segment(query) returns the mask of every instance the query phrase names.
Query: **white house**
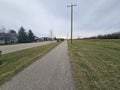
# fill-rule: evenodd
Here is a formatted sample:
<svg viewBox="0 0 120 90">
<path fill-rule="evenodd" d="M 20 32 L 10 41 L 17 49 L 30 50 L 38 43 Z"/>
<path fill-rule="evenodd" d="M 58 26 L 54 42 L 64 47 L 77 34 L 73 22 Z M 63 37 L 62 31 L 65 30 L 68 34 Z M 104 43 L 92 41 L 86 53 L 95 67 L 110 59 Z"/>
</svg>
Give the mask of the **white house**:
<svg viewBox="0 0 120 90">
<path fill-rule="evenodd" d="M 17 43 L 18 41 L 17 35 L 14 33 L 0 33 L 0 44 L 2 44 L 9 43 L 7 44 Z"/>
</svg>

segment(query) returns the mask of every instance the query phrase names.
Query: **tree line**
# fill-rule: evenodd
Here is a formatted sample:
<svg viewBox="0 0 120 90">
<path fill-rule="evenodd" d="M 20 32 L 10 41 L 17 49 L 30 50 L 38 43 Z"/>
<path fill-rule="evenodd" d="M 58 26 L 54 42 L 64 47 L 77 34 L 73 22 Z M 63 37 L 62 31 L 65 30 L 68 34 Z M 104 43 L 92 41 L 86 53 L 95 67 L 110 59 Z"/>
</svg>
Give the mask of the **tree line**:
<svg viewBox="0 0 120 90">
<path fill-rule="evenodd" d="M 99 35 L 87 38 L 83 38 L 86 39 L 120 39 L 120 32 L 116 32 L 114 33 L 102 35 Z"/>
<path fill-rule="evenodd" d="M 34 42 L 35 41 L 35 37 L 36 37 L 30 28 L 28 32 L 27 33 L 24 27 L 22 25 L 18 31 L 18 33 L 14 30 L 9 30 L 9 32 L 7 32 L 5 28 L 2 27 L 0 30 L 0 34 L 2 39 L 6 41 L 5 42 L 7 45 L 7 40 L 11 38 L 17 38 L 17 43 L 25 43 Z"/>
</svg>

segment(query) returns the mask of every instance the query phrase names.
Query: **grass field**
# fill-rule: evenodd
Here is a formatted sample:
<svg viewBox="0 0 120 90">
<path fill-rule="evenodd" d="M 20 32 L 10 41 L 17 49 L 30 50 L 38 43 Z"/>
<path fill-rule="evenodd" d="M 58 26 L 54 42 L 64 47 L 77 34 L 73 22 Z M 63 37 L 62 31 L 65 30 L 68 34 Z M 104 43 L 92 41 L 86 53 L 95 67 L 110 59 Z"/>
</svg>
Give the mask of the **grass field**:
<svg viewBox="0 0 120 90">
<path fill-rule="evenodd" d="M 72 68 L 73 70 L 73 74 L 77 89 L 80 90 L 120 90 L 120 40 L 74 40 L 72 46 L 69 41 L 69 49 L 71 57 Z"/>
<path fill-rule="evenodd" d="M 56 42 L 54 43 L 49 44 L 36 47 L 29 49 L 19 51 L 3 55 L 0 57 L 0 85 L 4 83 L 4 82 L 8 80 L 19 72 L 32 63 L 44 55 L 52 49 L 59 44 L 61 44 Z"/>
</svg>

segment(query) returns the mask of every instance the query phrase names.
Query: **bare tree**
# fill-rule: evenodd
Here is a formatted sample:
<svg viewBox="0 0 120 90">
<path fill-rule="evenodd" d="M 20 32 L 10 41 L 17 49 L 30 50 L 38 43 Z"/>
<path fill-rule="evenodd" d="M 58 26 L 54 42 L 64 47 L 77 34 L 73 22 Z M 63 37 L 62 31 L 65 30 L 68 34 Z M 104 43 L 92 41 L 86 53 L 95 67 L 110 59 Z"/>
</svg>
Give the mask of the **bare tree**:
<svg viewBox="0 0 120 90">
<path fill-rule="evenodd" d="M 50 40 L 52 41 L 53 36 L 53 32 L 51 28 L 50 33 Z"/>
<path fill-rule="evenodd" d="M 7 32 L 5 27 L 3 26 L 1 26 L 0 33 L 1 33 L 1 37 L 0 38 L 2 38 L 5 42 L 6 45 L 7 43 L 8 38 L 9 38 L 7 33 L 5 32 Z"/>
<path fill-rule="evenodd" d="M 6 28 L 3 26 L 1 26 L 0 33 L 6 33 Z"/>
</svg>

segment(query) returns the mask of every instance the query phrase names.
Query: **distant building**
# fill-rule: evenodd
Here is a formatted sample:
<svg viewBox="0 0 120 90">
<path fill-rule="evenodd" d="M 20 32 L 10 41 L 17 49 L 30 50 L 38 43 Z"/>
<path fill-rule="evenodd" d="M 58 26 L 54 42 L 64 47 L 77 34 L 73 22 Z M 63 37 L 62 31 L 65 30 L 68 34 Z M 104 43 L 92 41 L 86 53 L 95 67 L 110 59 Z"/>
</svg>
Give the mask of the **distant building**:
<svg viewBox="0 0 120 90">
<path fill-rule="evenodd" d="M 38 38 L 40 37 L 35 37 L 35 41 L 37 42 L 50 41 L 56 40 L 56 37 L 52 39 L 49 37 L 44 37 Z"/>
<path fill-rule="evenodd" d="M 50 38 L 48 37 L 42 37 L 40 38 L 44 41 L 50 41 Z"/>
<path fill-rule="evenodd" d="M 0 33 L 0 44 L 5 44 L 5 33 Z"/>
<path fill-rule="evenodd" d="M 17 43 L 18 41 L 17 35 L 14 33 L 0 33 L 0 44 L 8 44 Z"/>
</svg>

